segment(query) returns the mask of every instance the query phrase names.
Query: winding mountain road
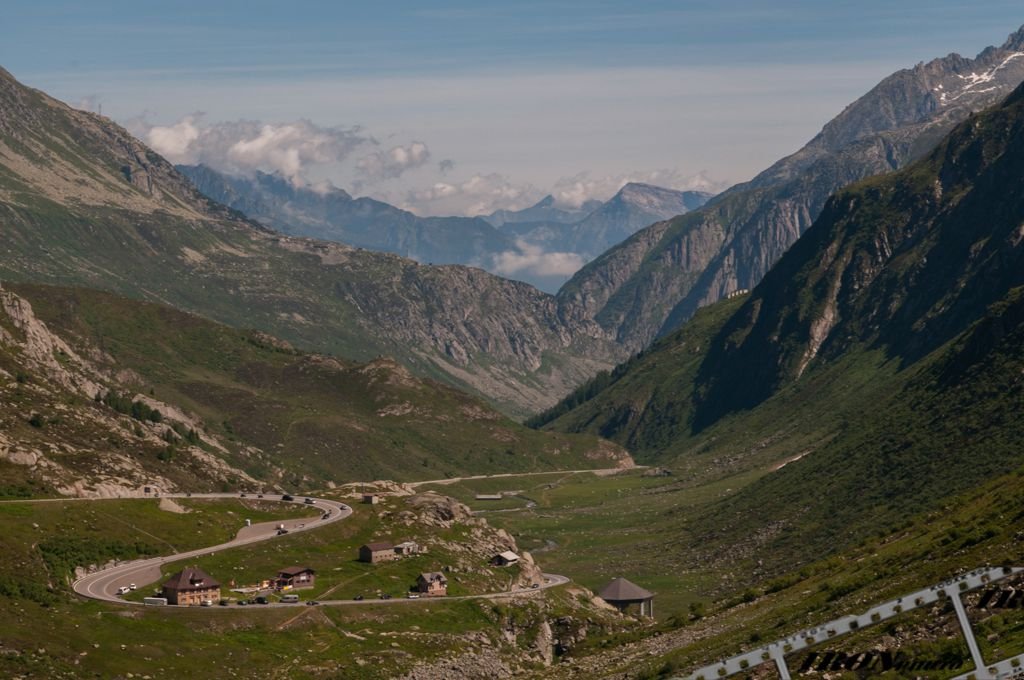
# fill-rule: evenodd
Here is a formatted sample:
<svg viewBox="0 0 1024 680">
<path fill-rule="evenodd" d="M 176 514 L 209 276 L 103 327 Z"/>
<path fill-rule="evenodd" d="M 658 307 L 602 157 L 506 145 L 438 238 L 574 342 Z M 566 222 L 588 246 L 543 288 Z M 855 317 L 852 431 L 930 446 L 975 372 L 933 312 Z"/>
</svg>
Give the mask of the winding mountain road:
<svg viewBox="0 0 1024 680">
<path fill-rule="evenodd" d="M 118 588 L 134 583 L 138 588 L 156 582 L 161 577 L 161 566 L 168 563 L 205 555 L 270 539 L 276 536 L 279 525 L 283 525 L 290 533 L 305 531 L 344 519 L 352 514 L 351 508 L 345 504 L 337 501 L 317 498 L 313 504 L 306 505 L 304 497 L 289 501 L 278 495 L 265 495 L 261 500 L 277 501 L 296 504 L 320 511 L 320 518 L 303 518 L 264 522 L 243 527 L 233 539 L 221 544 L 180 553 L 119 564 L 81 577 L 73 583 L 72 588 L 78 594 L 89 598 L 122 604 L 140 604 L 123 600 L 118 595 Z M 166 498 L 193 498 L 204 499 L 241 498 L 239 493 L 197 493 L 193 494 L 162 494 Z"/>
<path fill-rule="evenodd" d="M 265 496 L 260 500 L 292 503 L 320 511 L 320 518 L 303 518 L 264 522 L 242 528 L 233 540 L 216 545 L 175 554 L 118 564 L 81 577 L 72 584 L 73 591 L 83 597 L 121 605 L 144 606 L 143 603 L 123 600 L 118 593 L 119 588 L 133 584 L 139 589 L 159 581 L 161 574 L 161 567 L 166 564 L 272 539 L 278 535 L 278 527 L 283 524 L 290 534 L 310 530 L 350 517 L 352 509 L 346 504 L 331 499 L 313 498 L 313 503 L 307 504 L 304 496 L 287 501 L 277 494 Z M 518 595 L 531 595 L 543 590 L 571 582 L 569 578 L 561 575 L 544 573 L 544 582 L 536 585 L 487 594 L 446 597 L 447 600 L 496 599 Z M 429 601 L 434 598 L 407 599 L 403 597 L 384 600 L 325 600 L 318 603 L 325 606 L 364 606 L 378 604 L 396 605 Z M 164 498 L 192 498 L 207 499 L 240 498 L 239 493 L 198 493 L 194 494 L 163 494 Z M 297 607 L 291 603 L 270 603 L 266 607 Z M 215 607 L 217 611 L 236 611 L 238 607 Z"/>
</svg>

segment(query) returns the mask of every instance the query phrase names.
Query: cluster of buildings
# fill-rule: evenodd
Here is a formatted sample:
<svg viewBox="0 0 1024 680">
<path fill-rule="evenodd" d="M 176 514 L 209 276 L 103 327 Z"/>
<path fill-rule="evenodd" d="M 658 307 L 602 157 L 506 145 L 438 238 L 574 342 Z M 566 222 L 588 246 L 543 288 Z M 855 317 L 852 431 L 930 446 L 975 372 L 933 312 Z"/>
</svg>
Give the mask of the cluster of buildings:
<svg viewBox="0 0 1024 680">
<path fill-rule="evenodd" d="M 381 541 L 364 544 L 359 549 L 359 561 L 371 564 L 376 564 L 395 560 L 425 553 L 425 549 L 413 541 L 405 541 L 397 544 Z M 430 597 L 447 595 L 447 579 L 442 572 L 424 572 L 417 577 L 416 588 L 417 593 L 424 596 Z"/>
<path fill-rule="evenodd" d="M 221 600 L 221 584 L 203 570 L 196 566 L 190 566 L 172 575 L 161 587 L 161 595 L 169 604 L 183 606 L 198 606 L 214 604 Z M 259 584 L 261 589 L 283 591 L 311 588 L 315 587 L 315 570 L 305 566 L 291 566 L 279 570 L 275 578 L 264 581 Z"/>
<path fill-rule="evenodd" d="M 221 599 L 221 583 L 196 566 L 189 566 L 174 574 L 162 585 L 161 594 L 168 604 L 183 606 L 207 606 L 218 603 Z M 395 544 L 384 541 L 371 542 L 360 546 L 358 558 L 362 563 L 376 564 L 397 560 L 426 553 L 425 548 L 410 540 Z M 290 566 L 278 570 L 276 577 L 262 581 L 255 586 L 255 590 L 273 590 L 284 592 L 315 587 L 316 581 L 316 571 L 308 566 Z M 447 595 L 448 580 L 443 572 L 421 572 L 416 580 L 415 593 L 421 596 L 438 597 Z M 494 555 L 490 562 L 494 566 L 509 566 L 519 563 L 520 557 L 512 551 L 504 551 Z M 232 581 L 228 587 L 236 585 Z"/>
</svg>

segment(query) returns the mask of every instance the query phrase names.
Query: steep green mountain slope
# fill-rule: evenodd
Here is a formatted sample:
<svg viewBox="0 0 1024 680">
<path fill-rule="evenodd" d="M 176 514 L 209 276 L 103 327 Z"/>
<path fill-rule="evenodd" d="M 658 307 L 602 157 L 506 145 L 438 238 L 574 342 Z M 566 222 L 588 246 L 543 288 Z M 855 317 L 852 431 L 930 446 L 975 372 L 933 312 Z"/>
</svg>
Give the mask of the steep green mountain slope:
<svg viewBox="0 0 1024 680">
<path fill-rule="evenodd" d="M 593 322 L 559 309 L 553 298 L 525 284 L 504 280 L 476 269 L 455 266 L 429 267 L 392 255 L 272 233 L 202 196 L 168 163 L 107 119 L 74 109 L 20 84 L 0 69 L 0 275 L 5 279 L 97 287 L 177 306 L 232 325 L 263 329 L 303 347 L 365 361 L 380 354 L 393 355 L 420 375 L 432 375 L 475 390 L 515 413 L 549 403 L 622 354 Z"/>
<path fill-rule="evenodd" d="M 699 308 L 738 290 L 752 288 L 819 215 L 829 195 L 847 184 L 883 172 L 894 170 L 922 156 L 960 121 L 1006 97 L 1024 78 L 1024 32 L 1021 28 L 999 48 L 989 47 L 972 60 L 954 54 L 893 74 L 847 108 L 801 150 L 781 160 L 748 183 L 736 186 L 713 199 L 702 209 L 646 228 L 584 267 L 558 293 L 562 306 L 578 305 L 631 351 L 641 350 L 656 337 L 677 328 Z"/>
<path fill-rule="evenodd" d="M 627 465 L 630 457 L 616 446 L 593 437 L 538 434 L 501 416 L 482 401 L 436 382 L 417 378 L 393 360 L 379 358 L 365 365 L 297 351 L 266 334 L 236 330 L 161 305 L 136 301 L 97 291 L 8 284 L 0 293 L 4 302 L 0 320 L 0 392 L 0 462 L 11 487 L 34 481 L 38 489 L 58 489 L 65 493 L 135 490 L 151 483 L 163 489 L 256 488 L 268 483 L 298 489 L 357 479 L 436 479 L 459 474 Z"/>
<path fill-rule="evenodd" d="M 670 463 L 699 481 L 785 464 L 708 509 L 685 531 L 706 548 L 732 552 L 744 543 L 767 563 L 796 559 L 811 550 L 836 550 L 905 514 L 935 508 L 945 498 L 1018 467 L 1024 460 L 1024 424 L 1015 416 L 1024 402 L 1024 301 L 1024 196 L 1018 180 L 1024 170 L 1024 91 L 1021 87 L 1001 105 L 960 125 L 927 157 L 900 172 L 856 184 L 832 198 L 815 224 L 750 294 L 708 308 L 690 324 L 603 379 L 581 389 L 576 408 L 559 407 L 534 422 L 554 429 L 597 432 L 634 447 L 642 460 Z"/>
</svg>

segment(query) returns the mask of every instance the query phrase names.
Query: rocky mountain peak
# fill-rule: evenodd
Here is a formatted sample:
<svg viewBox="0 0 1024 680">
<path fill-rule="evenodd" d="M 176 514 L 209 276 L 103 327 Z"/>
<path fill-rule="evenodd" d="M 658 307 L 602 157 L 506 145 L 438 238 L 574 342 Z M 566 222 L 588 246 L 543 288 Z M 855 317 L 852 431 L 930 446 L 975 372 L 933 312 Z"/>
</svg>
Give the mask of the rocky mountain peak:
<svg viewBox="0 0 1024 680">
<path fill-rule="evenodd" d="M 702 192 L 674 190 L 645 183 L 635 182 L 629 182 L 622 187 L 613 198 L 608 201 L 608 206 L 619 206 L 623 204 L 627 204 L 648 212 L 656 219 L 664 219 L 688 212 L 702 204 L 711 195 Z"/>
<path fill-rule="evenodd" d="M 1020 29 L 1009 35 L 1006 42 L 1002 46 L 1002 50 L 1014 50 L 1012 51 L 1024 50 L 1024 25 Z"/>
</svg>

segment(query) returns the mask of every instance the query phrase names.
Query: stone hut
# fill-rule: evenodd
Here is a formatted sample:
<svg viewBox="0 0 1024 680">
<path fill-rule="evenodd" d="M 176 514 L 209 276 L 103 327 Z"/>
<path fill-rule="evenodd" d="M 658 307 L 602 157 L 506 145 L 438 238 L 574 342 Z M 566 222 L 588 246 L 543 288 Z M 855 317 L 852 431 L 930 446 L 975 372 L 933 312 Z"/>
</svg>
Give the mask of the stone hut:
<svg viewBox="0 0 1024 680">
<path fill-rule="evenodd" d="M 639 604 L 640 616 L 653 617 L 653 602 L 654 594 L 623 578 L 619 577 L 614 579 L 599 592 L 599 597 L 624 613 L 630 605 Z"/>
</svg>

